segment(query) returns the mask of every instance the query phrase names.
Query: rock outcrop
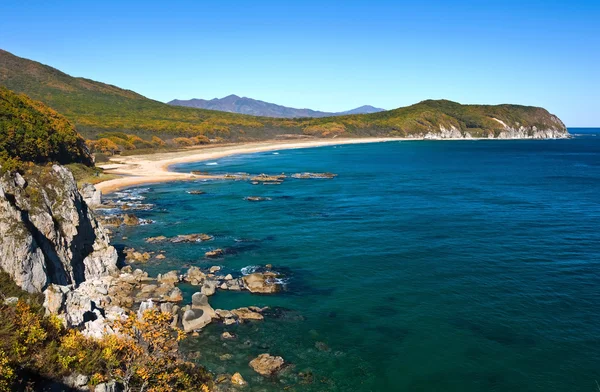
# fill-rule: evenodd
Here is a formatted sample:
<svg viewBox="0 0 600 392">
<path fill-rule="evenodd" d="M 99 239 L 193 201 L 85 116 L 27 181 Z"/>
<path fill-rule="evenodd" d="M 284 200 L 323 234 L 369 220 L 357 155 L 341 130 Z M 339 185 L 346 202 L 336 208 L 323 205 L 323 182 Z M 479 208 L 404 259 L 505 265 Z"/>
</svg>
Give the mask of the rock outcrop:
<svg viewBox="0 0 600 392">
<path fill-rule="evenodd" d="M 258 373 L 264 376 L 269 376 L 273 375 L 280 370 L 284 366 L 285 362 L 283 358 L 279 356 L 271 356 L 268 352 L 260 355 L 256 358 L 250 361 L 249 365 Z"/>
<path fill-rule="evenodd" d="M 30 292 L 41 292 L 51 284 L 66 285 L 78 285 L 87 279 L 106 275 L 117 269 L 117 252 L 109 243 L 108 234 L 98 222 L 79 192 L 75 181 L 70 171 L 60 165 L 54 165 L 50 168 L 40 168 L 36 174 L 23 176 L 17 173 L 8 172 L 0 178 L 0 267 L 7 272 L 21 288 Z"/>
<path fill-rule="evenodd" d="M 275 293 L 282 290 L 282 284 L 278 281 L 279 275 L 273 272 L 268 271 L 263 273 L 253 273 L 245 276 L 244 275 L 242 279 L 245 286 L 250 292 L 255 293 L 262 293 L 264 294 Z"/>
</svg>

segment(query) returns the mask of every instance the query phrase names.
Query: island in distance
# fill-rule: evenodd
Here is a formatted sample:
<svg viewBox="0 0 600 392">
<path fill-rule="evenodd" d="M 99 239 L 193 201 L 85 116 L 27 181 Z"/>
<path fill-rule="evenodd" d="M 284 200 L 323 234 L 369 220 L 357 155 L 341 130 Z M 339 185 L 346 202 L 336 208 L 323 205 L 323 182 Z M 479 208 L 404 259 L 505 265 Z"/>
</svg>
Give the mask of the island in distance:
<svg viewBox="0 0 600 392">
<path fill-rule="evenodd" d="M 223 98 L 216 98 L 209 100 L 199 99 L 181 100 L 175 99 L 167 103 L 176 106 L 181 106 L 236 113 L 258 116 L 281 118 L 304 118 L 309 117 L 313 118 L 322 117 L 338 116 L 354 114 L 363 114 L 376 113 L 386 110 L 368 105 L 365 105 L 351 110 L 340 112 L 325 112 L 308 109 L 300 109 L 288 107 L 236 95 L 230 95 Z"/>
</svg>

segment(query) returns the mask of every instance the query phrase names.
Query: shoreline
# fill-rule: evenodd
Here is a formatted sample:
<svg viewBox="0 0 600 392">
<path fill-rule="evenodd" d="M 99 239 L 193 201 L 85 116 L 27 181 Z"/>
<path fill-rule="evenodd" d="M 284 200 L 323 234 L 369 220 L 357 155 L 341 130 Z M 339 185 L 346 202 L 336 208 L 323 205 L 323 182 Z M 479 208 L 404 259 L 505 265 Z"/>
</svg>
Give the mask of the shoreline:
<svg viewBox="0 0 600 392">
<path fill-rule="evenodd" d="M 355 139 L 345 138 L 343 139 L 313 140 L 267 141 L 200 147 L 192 148 L 180 151 L 151 154 L 112 157 L 108 163 L 97 165 L 107 174 L 119 175 L 120 177 L 95 184 L 96 189 L 106 195 L 130 187 L 163 182 L 202 179 L 218 179 L 223 177 L 216 175 L 197 175 L 189 173 L 182 173 L 171 171 L 171 167 L 177 164 L 206 161 L 235 155 L 294 149 L 309 148 L 338 145 L 423 140 L 412 138 L 365 138 Z"/>
<path fill-rule="evenodd" d="M 398 141 L 466 141 L 491 140 L 487 138 L 431 138 L 423 137 L 417 138 L 395 137 L 369 137 L 367 138 L 345 138 L 320 140 L 310 139 L 272 140 L 253 142 L 198 146 L 172 152 L 160 152 L 149 154 L 111 157 L 109 162 L 96 166 L 103 169 L 106 174 L 118 175 L 118 178 L 103 181 L 95 184 L 96 189 L 106 195 L 129 187 L 173 181 L 187 181 L 199 179 L 222 179 L 221 175 L 199 175 L 171 171 L 170 167 L 177 164 L 207 161 L 235 155 L 256 153 L 283 150 L 354 144 L 376 143 Z M 511 138 L 502 140 L 516 140 Z"/>
</svg>

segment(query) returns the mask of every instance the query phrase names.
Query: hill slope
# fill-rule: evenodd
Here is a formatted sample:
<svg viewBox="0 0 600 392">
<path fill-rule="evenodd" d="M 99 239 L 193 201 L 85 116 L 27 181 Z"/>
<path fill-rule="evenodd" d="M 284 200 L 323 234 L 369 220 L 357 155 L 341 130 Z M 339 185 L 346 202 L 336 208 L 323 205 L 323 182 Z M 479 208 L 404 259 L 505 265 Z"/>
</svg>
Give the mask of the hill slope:
<svg viewBox="0 0 600 392">
<path fill-rule="evenodd" d="M 293 108 L 235 95 L 230 95 L 220 99 L 216 98 L 209 100 L 200 99 L 180 100 L 175 99 L 167 103 L 171 105 L 198 108 L 259 116 L 279 118 L 304 118 L 308 117 L 312 118 L 336 116 L 350 114 L 363 114 L 380 112 L 385 110 L 367 105 L 344 112 L 325 112 L 308 109 L 301 109 Z"/>
<path fill-rule="evenodd" d="M 57 162 L 65 164 L 77 162 L 92 165 L 92 160 L 84 140 L 75 130 L 72 124 L 64 117 L 40 102 L 32 100 L 24 95 L 17 94 L 0 85 L 0 162 L 13 158 L 17 158 L 23 161 L 38 163 Z"/>
<path fill-rule="evenodd" d="M 134 92 L 87 79 L 72 77 L 53 68 L 0 50 L 0 84 L 18 92 L 22 92 L 49 105 L 75 123 L 79 131 L 90 138 L 107 130 L 127 131 L 147 138 L 152 135 L 172 137 L 178 135 L 190 136 L 205 135 L 210 138 L 234 141 L 257 140 L 271 138 L 283 135 L 307 135 L 321 137 L 401 136 L 406 137 L 534 137 L 539 138 L 568 136 L 565 125 L 556 117 L 541 108 L 513 105 L 462 105 L 449 101 L 425 101 L 406 107 L 378 113 L 307 119 L 280 119 L 173 106 L 146 98 Z"/>
</svg>

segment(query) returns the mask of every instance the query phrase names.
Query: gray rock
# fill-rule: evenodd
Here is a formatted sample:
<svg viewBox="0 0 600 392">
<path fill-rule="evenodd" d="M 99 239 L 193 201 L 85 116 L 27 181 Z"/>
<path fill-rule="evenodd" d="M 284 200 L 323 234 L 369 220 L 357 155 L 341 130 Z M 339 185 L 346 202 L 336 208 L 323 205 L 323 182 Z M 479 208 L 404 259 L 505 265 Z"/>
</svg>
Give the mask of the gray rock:
<svg viewBox="0 0 600 392">
<path fill-rule="evenodd" d="M 120 384 L 115 381 L 109 381 L 111 382 L 103 383 L 99 384 L 95 386 L 94 392 L 122 392 L 123 388 L 121 384 Z"/>
<path fill-rule="evenodd" d="M 212 319 L 208 313 L 200 309 L 192 309 L 186 311 L 183 315 L 182 320 L 182 324 L 185 332 L 187 333 L 195 331 L 201 329 L 212 321 Z"/>
<path fill-rule="evenodd" d="M 106 275 L 116 270 L 117 254 L 115 249 L 110 245 L 107 233 L 99 223 L 79 192 L 75 181 L 70 171 L 60 165 L 53 165 L 42 182 L 34 175 L 24 178 L 18 174 L 6 173 L 0 179 L 0 267 L 7 272 L 22 289 L 31 292 L 41 292 L 51 284 L 66 285 L 77 285 L 90 278 Z"/>
<path fill-rule="evenodd" d="M 206 280 L 201 288 L 201 293 L 207 296 L 211 296 L 215 294 L 216 289 L 217 285 L 217 282 Z"/>
<path fill-rule="evenodd" d="M 63 383 L 68 386 L 72 388 L 81 389 L 86 388 L 89 381 L 89 377 L 85 375 L 76 373 L 73 373 L 63 379 Z"/>
<path fill-rule="evenodd" d="M 16 305 L 19 299 L 18 297 L 9 297 L 4 300 L 4 304 L 7 305 L 11 306 Z"/>
<path fill-rule="evenodd" d="M 93 207 L 97 206 L 102 204 L 102 192 L 96 189 L 93 184 L 85 183 L 81 188 L 80 192 L 84 200 L 88 206 Z"/>
</svg>

